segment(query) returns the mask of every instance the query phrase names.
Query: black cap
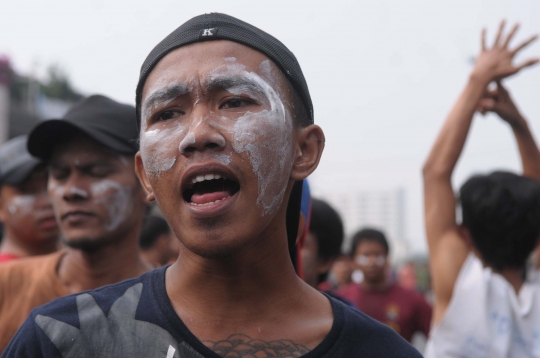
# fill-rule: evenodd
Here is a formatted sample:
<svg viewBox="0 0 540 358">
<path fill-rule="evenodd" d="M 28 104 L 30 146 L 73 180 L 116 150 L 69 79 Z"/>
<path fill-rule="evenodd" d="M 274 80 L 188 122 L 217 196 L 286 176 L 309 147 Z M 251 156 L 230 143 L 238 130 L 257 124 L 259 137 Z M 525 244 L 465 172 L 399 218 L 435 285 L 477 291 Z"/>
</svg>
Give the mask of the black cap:
<svg viewBox="0 0 540 358">
<path fill-rule="evenodd" d="M 31 156 L 27 149 L 27 136 L 23 135 L 14 138 L 4 143 L 0 147 L 0 185 L 18 185 L 25 181 L 33 170 L 41 163 L 39 160 Z"/>
<path fill-rule="evenodd" d="M 45 121 L 34 128 L 28 137 L 28 151 L 33 155 L 45 161 L 49 159 L 55 146 L 73 137 L 74 134 L 82 132 L 117 153 L 127 155 L 135 154 L 138 150 L 138 129 L 135 122 L 136 118 L 135 110 L 133 106 L 119 103 L 102 95 L 93 95 L 78 103 L 67 112 L 63 119 L 53 119 Z"/>
<path fill-rule="evenodd" d="M 171 51 L 192 43 L 213 40 L 228 40 L 248 46 L 264 54 L 277 65 L 292 84 L 300 97 L 309 115 L 309 121 L 313 124 L 313 107 L 307 84 L 299 64 L 293 53 L 282 43 L 274 37 L 250 24 L 228 15 L 219 13 L 211 13 L 194 17 L 183 24 L 171 33 L 152 50 L 145 60 L 141 68 L 140 76 L 136 91 L 136 99 L 137 119 L 140 124 L 140 115 L 142 91 L 147 77 L 158 62 Z"/>
</svg>

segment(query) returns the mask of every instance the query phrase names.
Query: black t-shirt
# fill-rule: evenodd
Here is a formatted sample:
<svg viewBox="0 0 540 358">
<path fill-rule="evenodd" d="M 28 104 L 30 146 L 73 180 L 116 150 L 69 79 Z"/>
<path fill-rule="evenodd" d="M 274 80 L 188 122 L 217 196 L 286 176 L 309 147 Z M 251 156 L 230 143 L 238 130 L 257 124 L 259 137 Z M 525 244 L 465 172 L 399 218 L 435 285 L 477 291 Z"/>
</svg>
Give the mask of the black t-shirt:
<svg viewBox="0 0 540 358">
<path fill-rule="evenodd" d="M 1 357 L 56 358 L 101 358 L 105 357 L 124 358 L 217 358 L 222 357 L 207 347 L 192 334 L 176 314 L 166 293 L 165 284 L 165 268 L 160 268 L 136 278 L 88 292 L 62 297 L 33 310 L 29 317 L 10 343 Z M 333 298 L 329 298 L 334 312 L 334 320 L 331 330 L 320 344 L 302 358 L 331 357 L 378 357 L 405 357 L 409 358 L 422 357 L 417 351 L 392 330 Z M 288 341 L 276 341 L 261 349 L 256 340 L 250 340 L 248 336 L 237 335 L 226 344 L 242 344 L 244 354 L 231 355 L 235 357 L 297 357 L 295 343 Z"/>
</svg>

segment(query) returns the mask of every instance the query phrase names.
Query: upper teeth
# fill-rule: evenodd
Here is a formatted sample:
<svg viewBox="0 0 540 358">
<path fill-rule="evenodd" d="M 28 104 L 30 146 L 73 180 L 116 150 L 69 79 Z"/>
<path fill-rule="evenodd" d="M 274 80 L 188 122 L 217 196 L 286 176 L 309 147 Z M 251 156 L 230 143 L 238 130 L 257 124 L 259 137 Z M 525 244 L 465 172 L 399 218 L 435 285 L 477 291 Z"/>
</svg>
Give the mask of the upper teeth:
<svg viewBox="0 0 540 358">
<path fill-rule="evenodd" d="M 192 183 L 203 182 L 201 181 L 209 180 L 220 179 L 221 177 L 221 175 L 217 174 L 207 174 L 205 175 L 199 175 L 192 179 Z"/>
</svg>

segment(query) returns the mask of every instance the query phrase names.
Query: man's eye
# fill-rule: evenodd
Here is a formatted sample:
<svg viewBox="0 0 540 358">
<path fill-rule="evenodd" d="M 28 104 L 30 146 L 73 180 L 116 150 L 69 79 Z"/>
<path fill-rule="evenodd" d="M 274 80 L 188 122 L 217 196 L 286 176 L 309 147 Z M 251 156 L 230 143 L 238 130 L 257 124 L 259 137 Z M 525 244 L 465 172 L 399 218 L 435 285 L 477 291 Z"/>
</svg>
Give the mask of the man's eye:
<svg viewBox="0 0 540 358">
<path fill-rule="evenodd" d="M 184 113 L 180 111 L 174 110 L 167 110 L 165 111 L 160 113 L 156 118 L 157 121 L 164 121 L 172 119 L 184 115 Z"/>
<path fill-rule="evenodd" d="M 252 105 L 254 103 L 253 102 L 240 98 L 236 98 L 229 100 L 223 104 L 220 108 L 223 109 L 229 109 Z"/>
<path fill-rule="evenodd" d="M 89 174 L 94 177 L 101 178 L 103 178 L 107 176 L 111 173 L 111 168 L 110 168 L 107 166 L 94 166 L 89 170 Z"/>
<path fill-rule="evenodd" d="M 53 168 L 49 169 L 49 172 L 52 177 L 57 180 L 61 180 L 69 176 L 70 172 L 68 169 L 58 169 Z"/>
</svg>

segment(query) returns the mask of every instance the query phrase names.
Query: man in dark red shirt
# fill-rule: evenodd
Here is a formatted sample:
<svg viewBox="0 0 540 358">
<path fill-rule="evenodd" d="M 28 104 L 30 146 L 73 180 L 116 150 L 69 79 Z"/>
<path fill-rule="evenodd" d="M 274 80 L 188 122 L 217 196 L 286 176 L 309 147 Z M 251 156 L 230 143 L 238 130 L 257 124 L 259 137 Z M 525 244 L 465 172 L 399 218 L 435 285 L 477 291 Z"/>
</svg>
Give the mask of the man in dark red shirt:
<svg viewBox="0 0 540 358">
<path fill-rule="evenodd" d="M 339 295 L 353 302 L 359 310 L 371 317 L 393 328 L 405 339 L 410 342 L 414 333 L 420 331 L 427 337 L 429 333 L 432 312 L 432 308 L 420 293 L 403 287 L 389 280 L 388 275 L 389 266 L 388 261 L 389 246 L 386 237 L 382 232 L 372 229 L 364 229 L 354 234 L 351 253 L 357 268 L 363 272 L 364 277 L 363 282 L 359 284 L 353 283 L 338 291 Z"/>
</svg>

